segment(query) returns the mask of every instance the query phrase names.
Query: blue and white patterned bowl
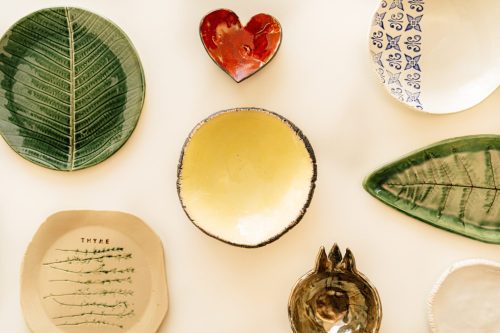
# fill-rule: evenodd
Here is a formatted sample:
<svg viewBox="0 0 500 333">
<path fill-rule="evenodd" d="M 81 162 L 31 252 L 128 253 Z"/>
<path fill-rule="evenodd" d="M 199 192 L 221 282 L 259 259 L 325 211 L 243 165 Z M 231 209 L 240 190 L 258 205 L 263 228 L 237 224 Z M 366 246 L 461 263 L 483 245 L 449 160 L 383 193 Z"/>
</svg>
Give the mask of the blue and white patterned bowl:
<svg viewBox="0 0 500 333">
<path fill-rule="evenodd" d="M 425 112 L 440 114 L 456 112 L 470 108 L 487 98 L 500 84 L 500 0 L 382 0 L 373 20 L 370 35 L 370 51 L 375 69 L 384 85 L 391 95 L 400 101 L 412 107 Z"/>
</svg>

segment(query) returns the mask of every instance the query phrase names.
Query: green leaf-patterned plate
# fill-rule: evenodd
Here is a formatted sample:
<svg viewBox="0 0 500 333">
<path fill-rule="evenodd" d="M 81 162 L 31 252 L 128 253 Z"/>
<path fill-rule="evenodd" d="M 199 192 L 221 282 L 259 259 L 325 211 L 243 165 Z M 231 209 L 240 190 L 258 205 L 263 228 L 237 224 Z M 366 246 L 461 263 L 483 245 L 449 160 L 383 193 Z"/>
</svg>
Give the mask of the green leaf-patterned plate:
<svg viewBox="0 0 500 333">
<path fill-rule="evenodd" d="M 86 168 L 102 162 L 118 150 L 127 140 L 135 128 L 144 102 L 145 82 L 142 67 L 136 51 L 125 33 L 108 20 L 82 9 L 61 7 L 40 10 L 18 21 L 0 40 L 0 132 L 8 144 L 25 159 L 47 168 L 69 171 Z"/>
<path fill-rule="evenodd" d="M 364 187 L 371 194 L 383 202 L 407 214 L 437 227 L 485 242 L 500 244 L 500 135 L 478 135 L 455 138 L 439 142 L 408 155 L 376 171 L 365 180 Z"/>
</svg>

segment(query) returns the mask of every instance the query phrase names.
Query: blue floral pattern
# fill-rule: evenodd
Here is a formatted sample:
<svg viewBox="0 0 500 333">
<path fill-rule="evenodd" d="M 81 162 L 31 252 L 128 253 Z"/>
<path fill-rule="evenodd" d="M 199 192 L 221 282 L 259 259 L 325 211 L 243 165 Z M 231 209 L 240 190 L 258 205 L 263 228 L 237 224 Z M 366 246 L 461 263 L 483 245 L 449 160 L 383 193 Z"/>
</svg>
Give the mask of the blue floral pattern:
<svg viewBox="0 0 500 333">
<path fill-rule="evenodd" d="M 393 73 L 388 70 L 387 69 L 388 79 L 388 84 L 393 84 L 397 86 L 402 87 L 402 85 L 400 81 L 401 72 L 395 73 Z"/>
<path fill-rule="evenodd" d="M 371 47 L 372 60 L 379 78 L 393 96 L 400 101 L 419 109 L 423 109 L 422 104 L 422 38 L 425 0 L 382 0 L 379 10 L 374 16 L 371 37 Z"/>
<path fill-rule="evenodd" d="M 390 91 L 393 96 L 400 101 L 404 102 L 403 90 L 400 88 L 391 88 Z"/>
<path fill-rule="evenodd" d="M 417 90 L 421 88 L 420 87 L 421 82 L 420 77 L 421 77 L 419 73 L 416 73 L 412 74 L 407 74 L 405 80 L 408 86 L 413 88 Z"/>
<path fill-rule="evenodd" d="M 401 53 L 396 53 L 392 54 L 389 54 L 386 60 L 390 67 L 392 67 L 398 70 L 400 70 L 402 67 L 402 58 Z"/>
<path fill-rule="evenodd" d="M 407 95 L 407 99 L 406 101 L 410 103 L 414 103 L 421 104 L 419 99 L 420 93 L 421 92 L 412 92 L 407 90 L 405 91 Z"/>
<path fill-rule="evenodd" d="M 404 15 L 402 12 L 398 12 L 400 13 L 392 14 L 390 19 L 388 20 L 390 24 L 390 27 L 395 29 L 398 31 L 402 30 L 403 26 L 403 21 Z"/>
<path fill-rule="evenodd" d="M 423 11 L 424 9 L 424 0 L 410 0 L 409 2 L 411 10 L 415 10 L 419 13 Z M 385 3 L 385 0 L 384 1 Z"/>
<path fill-rule="evenodd" d="M 422 71 L 421 70 L 419 63 L 421 56 L 422 55 L 420 55 L 413 57 L 410 56 L 406 54 L 405 53 L 406 63 L 407 61 L 406 65 L 405 70 L 414 69 L 418 71 Z"/>
<path fill-rule="evenodd" d="M 378 32 L 373 32 L 372 37 L 371 37 L 373 45 L 374 45 L 379 48 L 382 48 L 383 46 L 383 39 L 384 33 L 381 31 L 376 31 Z"/>
<path fill-rule="evenodd" d="M 381 67 L 384 67 L 382 60 L 382 58 L 383 52 L 376 53 L 372 52 L 372 58 L 373 62 Z"/>
<path fill-rule="evenodd" d="M 386 50 L 395 49 L 399 51 L 401 51 L 399 44 L 399 43 L 401 36 L 399 36 L 393 37 L 388 34 L 386 34 L 387 40 L 387 45 Z"/>
<path fill-rule="evenodd" d="M 373 20 L 373 24 L 374 26 L 378 26 L 383 29 L 385 29 L 384 24 L 384 18 L 386 14 L 385 12 L 381 13 L 376 13 L 374 18 Z"/>
<path fill-rule="evenodd" d="M 382 68 L 378 68 L 377 70 L 377 74 L 378 74 L 382 83 L 385 83 L 385 73 L 383 69 Z"/>
<path fill-rule="evenodd" d="M 403 4 L 403 0 L 392 0 L 392 2 L 390 8 L 391 9 L 399 8 L 400 10 L 404 10 Z"/>
<path fill-rule="evenodd" d="M 421 39 L 422 39 L 421 35 L 416 35 L 414 36 L 409 36 L 404 43 L 407 47 L 407 50 L 416 52 L 417 53 L 421 51 Z"/>
<path fill-rule="evenodd" d="M 406 31 L 410 31 L 408 30 L 414 29 L 420 32 L 422 32 L 421 28 L 420 23 L 423 17 L 423 15 L 421 15 L 416 17 L 410 16 L 412 15 L 407 14 L 408 24 L 405 30 Z"/>
</svg>

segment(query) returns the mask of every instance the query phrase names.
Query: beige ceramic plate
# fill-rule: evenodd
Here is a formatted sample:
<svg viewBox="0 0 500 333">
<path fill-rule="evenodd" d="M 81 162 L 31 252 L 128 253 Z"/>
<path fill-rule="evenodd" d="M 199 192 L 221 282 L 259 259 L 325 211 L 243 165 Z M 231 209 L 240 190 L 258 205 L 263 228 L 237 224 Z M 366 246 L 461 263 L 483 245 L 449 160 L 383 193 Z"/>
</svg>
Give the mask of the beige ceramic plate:
<svg viewBox="0 0 500 333">
<path fill-rule="evenodd" d="M 278 238 L 299 222 L 308 207 L 314 191 L 316 176 L 316 165 L 314 153 L 307 139 L 297 127 L 279 115 L 265 110 L 252 108 L 240 108 L 217 113 L 198 124 L 187 139 L 181 155 L 178 172 L 178 192 L 183 207 L 191 221 L 207 234 L 227 243 L 244 247 L 256 247 L 265 245 Z"/>
<path fill-rule="evenodd" d="M 118 212 L 68 211 L 50 216 L 37 232 L 27 250 L 24 260 L 21 281 L 21 304 L 27 324 L 33 333 L 112 333 L 116 332 L 139 333 L 156 332 L 166 313 L 168 304 L 166 279 L 162 244 L 156 234 L 138 218 L 128 214 Z"/>
</svg>

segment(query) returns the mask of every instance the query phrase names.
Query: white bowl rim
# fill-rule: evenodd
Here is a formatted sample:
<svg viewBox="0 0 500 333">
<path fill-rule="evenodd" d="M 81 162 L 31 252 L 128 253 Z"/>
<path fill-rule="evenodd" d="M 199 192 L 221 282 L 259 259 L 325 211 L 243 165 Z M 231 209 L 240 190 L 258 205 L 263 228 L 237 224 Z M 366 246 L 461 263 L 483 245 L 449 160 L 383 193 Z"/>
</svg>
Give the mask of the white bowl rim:
<svg viewBox="0 0 500 333">
<path fill-rule="evenodd" d="M 430 328 L 432 333 L 439 333 L 435 319 L 432 311 L 436 296 L 444 282 L 445 282 L 450 275 L 459 270 L 464 268 L 478 266 L 488 266 L 500 270 L 500 263 L 493 260 L 486 259 L 480 258 L 472 258 L 458 261 L 454 263 L 447 269 L 442 273 L 440 277 L 434 285 L 429 298 L 428 303 L 428 320 Z"/>
</svg>

